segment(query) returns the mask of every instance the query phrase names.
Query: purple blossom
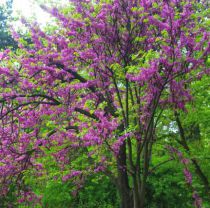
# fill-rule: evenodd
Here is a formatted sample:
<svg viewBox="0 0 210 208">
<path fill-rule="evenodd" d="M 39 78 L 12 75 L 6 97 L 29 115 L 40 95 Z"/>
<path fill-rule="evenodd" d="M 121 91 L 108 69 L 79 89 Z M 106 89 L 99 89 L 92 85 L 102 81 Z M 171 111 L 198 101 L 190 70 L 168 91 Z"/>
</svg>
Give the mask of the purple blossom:
<svg viewBox="0 0 210 208">
<path fill-rule="evenodd" d="M 184 172 L 186 182 L 190 185 L 192 184 L 192 176 L 188 169 L 186 167 L 183 171 L 183 174 Z"/>
</svg>

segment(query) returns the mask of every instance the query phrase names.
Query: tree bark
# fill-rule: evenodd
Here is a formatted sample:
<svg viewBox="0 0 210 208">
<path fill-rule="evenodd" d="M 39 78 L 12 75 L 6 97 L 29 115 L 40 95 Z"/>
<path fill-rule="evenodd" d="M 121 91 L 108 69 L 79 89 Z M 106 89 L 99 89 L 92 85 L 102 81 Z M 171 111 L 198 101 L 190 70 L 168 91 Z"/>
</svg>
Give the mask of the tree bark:
<svg viewBox="0 0 210 208">
<path fill-rule="evenodd" d="M 131 190 L 129 186 L 127 170 L 126 161 L 126 144 L 124 141 L 123 145 L 121 145 L 117 160 L 118 176 L 118 189 L 120 196 L 120 208 L 131 208 L 133 207 L 132 196 Z"/>
<path fill-rule="evenodd" d="M 140 202 L 140 192 L 138 184 L 136 172 L 133 176 L 133 200 L 134 206 L 132 207 L 136 208 L 139 208 Z"/>
</svg>

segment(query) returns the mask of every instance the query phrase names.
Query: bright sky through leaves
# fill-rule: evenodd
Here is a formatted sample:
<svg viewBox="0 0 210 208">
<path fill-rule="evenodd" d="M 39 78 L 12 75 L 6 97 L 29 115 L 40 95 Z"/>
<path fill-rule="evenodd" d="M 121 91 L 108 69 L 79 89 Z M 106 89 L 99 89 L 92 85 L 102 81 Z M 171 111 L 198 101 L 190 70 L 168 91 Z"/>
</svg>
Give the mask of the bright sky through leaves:
<svg viewBox="0 0 210 208">
<path fill-rule="evenodd" d="M 30 19 L 32 18 L 39 22 L 40 24 L 44 24 L 50 21 L 50 15 L 41 9 L 39 5 L 40 3 L 45 1 L 33 0 L 13 0 L 13 15 L 16 16 L 22 16 Z M 64 4 L 68 1 L 66 0 L 57 1 L 59 0 L 51 0 L 46 2 L 50 3 L 49 2 L 54 5 L 56 5 L 59 1 L 59 5 L 61 5 L 62 2 Z M 0 4 L 5 4 L 6 0 L 0 0 Z"/>
</svg>

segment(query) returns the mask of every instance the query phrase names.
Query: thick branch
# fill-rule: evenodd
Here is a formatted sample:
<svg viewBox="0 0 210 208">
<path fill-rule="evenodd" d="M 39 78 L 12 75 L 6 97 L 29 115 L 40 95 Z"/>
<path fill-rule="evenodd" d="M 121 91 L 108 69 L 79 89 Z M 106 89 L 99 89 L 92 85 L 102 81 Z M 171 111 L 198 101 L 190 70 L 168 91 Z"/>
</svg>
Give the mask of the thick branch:
<svg viewBox="0 0 210 208">
<path fill-rule="evenodd" d="M 79 108 L 78 109 L 76 106 L 75 111 L 80 113 L 90 118 L 92 118 L 98 121 L 99 121 L 99 119 L 95 114 L 91 114 L 91 113 L 83 109 Z"/>
</svg>

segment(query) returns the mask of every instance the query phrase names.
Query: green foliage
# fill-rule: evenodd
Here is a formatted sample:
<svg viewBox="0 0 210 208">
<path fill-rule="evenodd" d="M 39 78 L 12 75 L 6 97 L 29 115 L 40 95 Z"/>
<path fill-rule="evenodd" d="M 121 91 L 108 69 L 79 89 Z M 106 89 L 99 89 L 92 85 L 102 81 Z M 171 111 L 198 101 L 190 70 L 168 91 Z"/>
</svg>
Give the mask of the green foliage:
<svg viewBox="0 0 210 208">
<path fill-rule="evenodd" d="M 158 169 L 156 171 L 149 179 L 149 184 L 147 188 L 148 189 L 147 193 L 148 193 L 147 199 L 148 207 L 153 208 L 161 207 L 168 208 L 172 207 L 175 208 L 190 208 L 192 207 L 192 203 L 191 194 L 186 186 L 182 172 L 182 168 L 180 166 L 177 162 L 171 162 L 166 164 Z"/>
<path fill-rule="evenodd" d="M 74 199 L 72 206 L 72 207 L 85 208 L 114 208 L 118 206 L 118 199 L 116 191 L 116 189 L 109 179 L 106 177 L 101 175 L 97 175 L 95 176 L 89 177 L 83 189 L 79 192 L 78 196 Z"/>
<path fill-rule="evenodd" d="M 53 180 L 47 182 L 46 186 L 43 191 L 43 197 L 42 201 L 43 203 L 43 207 L 49 208 L 53 208 L 55 207 L 60 208 L 71 207 L 72 202 L 73 198 L 70 193 L 70 188 L 68 183 L 57 182 L 56 179 L 54 182 Z"/>
</svg>

